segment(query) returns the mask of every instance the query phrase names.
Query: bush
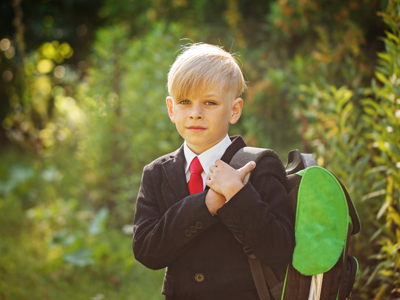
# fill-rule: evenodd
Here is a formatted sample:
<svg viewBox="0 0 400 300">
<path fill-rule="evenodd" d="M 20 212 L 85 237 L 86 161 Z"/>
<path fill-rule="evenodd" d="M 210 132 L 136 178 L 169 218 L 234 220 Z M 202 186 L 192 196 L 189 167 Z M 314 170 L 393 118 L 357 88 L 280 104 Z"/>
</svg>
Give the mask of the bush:
<svg viewBox="0 0 400 300">
<path fill-rule="evenodd" d="M 354 89 L 344 86 L 340 88 L 312 85 L 302 87 L 305 106 L 303 110 L 304 115 L 308 115 L 309 127 L 305 135 L 318 157 L 318 161 L 334 172 L 339 177 L 343 179 L 357 205 L 364 228 L 353 246 L 353 253 L 360 261 L 360 272 L 356 285 L 356 297 L 362 299 L 397 299 L 400 295 L 400 191 L 400 178 L 399 174 L 400 146 L 397 133 L 400 132 L 400 79 L 400 31 L 398 26 L 400 19 L 398 13 L 400 6 L 399 0 L 393 0 L 388 3 L 387 11 L 379 14 L 390 28 L 383 40 L 385 45 L 385 52 L 378 53 L 380 63 L 376 69 L 376 77 L 369 86 L 364 86 Z"/>
</svg>

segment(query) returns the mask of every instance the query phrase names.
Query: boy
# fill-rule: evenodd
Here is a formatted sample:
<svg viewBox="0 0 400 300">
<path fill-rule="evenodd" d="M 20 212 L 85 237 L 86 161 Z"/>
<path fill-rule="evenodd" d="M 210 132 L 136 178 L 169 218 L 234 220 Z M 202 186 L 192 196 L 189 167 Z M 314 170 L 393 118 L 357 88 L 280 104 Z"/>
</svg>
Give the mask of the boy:
<svg viewBox="0 0 400 300">
<path fill-rule="evenodd" d="M 256 256 L 265 264 L 271 267 L 282 280 L 294 248 L 294 215 L 284 188 L 285 172 L 281 162 L 274 158 L 266 157 L 260 160 L 256 169 L 254 161 L 249 163 L 239 170 L 235 170 L 228 165 L 234 154 L 246 145 L 240 136 L 228 137 L 229 125 L 237 122 L 241 115 L 243 100 L 239 97 L 245 87 L 245 82 L 240 68 L 232 55 L 218 47 L 206 44 L 194 44 L 186 49 L 174 62 L 168 75 L 168 86 L 169 96 L 166 101 L 170 118 L 185 141 L 178 150 L 157 159 L 145 167 L 138 196 L 134 224 L 133 250 L 137 260 L 152 269 L 167 268 L 162 291 L 167 300 L 254 300 L 259 299 L 250 270 L 247 257 L 234 234 L 251 247 Z M 242 184 L 245 175 L 254 169 L 252 179 L 247 185 Z"/>
</svg>

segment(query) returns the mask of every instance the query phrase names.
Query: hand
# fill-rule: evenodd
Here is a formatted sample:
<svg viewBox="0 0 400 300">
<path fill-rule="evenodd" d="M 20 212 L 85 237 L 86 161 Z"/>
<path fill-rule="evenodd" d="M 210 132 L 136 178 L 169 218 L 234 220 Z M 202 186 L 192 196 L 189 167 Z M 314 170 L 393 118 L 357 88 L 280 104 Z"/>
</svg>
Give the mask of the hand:
<svg viewBox="0 0 400 300">
<path fill-rule="evenodd" d="M 225 197 L 220 194 L 217 193 L 211 189 L 206 193 L 205 203 L 209 211 L 212 215 L 217 215 L 217 210 L 222 207 L 225 203 L 226 200 Z"/>
<path fill-rule="evenodd" d="M 248 163 L 240 169 L 236 170 L 221 160 L 216 160 L 215 165 L 210 167 L 210 171 L 208 174 L 208 180 L 206 180 L 206 185 L 210 187 L 214 191 L 219 194 L 223 195 L 228 201 L 244 186 L 243 182 L 246 175 L 254 169 L 256 165 L 254 161 Z"/>
</svg>

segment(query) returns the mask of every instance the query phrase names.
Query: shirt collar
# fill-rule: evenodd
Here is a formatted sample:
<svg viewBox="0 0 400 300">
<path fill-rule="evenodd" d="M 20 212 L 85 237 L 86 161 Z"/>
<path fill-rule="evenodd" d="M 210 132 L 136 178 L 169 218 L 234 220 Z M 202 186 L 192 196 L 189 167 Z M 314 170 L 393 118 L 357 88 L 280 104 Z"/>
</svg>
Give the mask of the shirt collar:
<svg viewBox="0 0 400 300">
<path fill-rule="evenodd" d="M 232 142 L 227 134 L 220 142 L 209 149 L 205 151 L 199 155 L 197 155 L 192 151 L 188 148 L 186 141 L 184 143 L 184 153 L 186 161 L 185 168 L 185 174 L 187 173 L 191 162 L 197 156 L 202 166 L 205 173 L 209 173 L 209 166 L 214 165 L 216 160 L 221 158 Z"/>
</svg>

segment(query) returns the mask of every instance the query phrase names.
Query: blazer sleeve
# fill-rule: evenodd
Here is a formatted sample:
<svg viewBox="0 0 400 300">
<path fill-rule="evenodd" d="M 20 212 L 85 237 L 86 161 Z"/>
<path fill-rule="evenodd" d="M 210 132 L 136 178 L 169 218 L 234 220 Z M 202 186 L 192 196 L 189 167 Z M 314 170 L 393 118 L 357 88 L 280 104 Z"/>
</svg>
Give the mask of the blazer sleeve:
<svg viewBox="0 0 400 300">
<path fill-rule="evenodd" d="M 252 174 L 249 182 L 226 204 L 218 210 L 218 216 L 227 227 L 229 229 L 240 238 L 243 243 L 249 245 L 257 257 L 265 264 L 271 266 L 286 264 L 291 262 L 293 252 L 295 244 L 294 231 L 294 212 L 287 198 L 287 194 L 284 185 L 286 178 L 285 171 L 281 162 L 275 158 L 271 157 L 263 157 L 258 163 Z"/>
<path fill-rule="evenodd" d="M 183 254 L 188 247 L 201 235 L 218 222 L 209 212 L 205 204 L 205 192 L 188 196 L 178 201 L 168 208 L 161 190 L 161 180 L 155 180 L 152 178 L 162 178 L 160 172 L 148 165 L 144 169 L 136 205 L 134 224 L 133 251 L 136 259 L 144 265 L 152 269 L 160 269 L 169 265 L 176 259 Z"/>
</svg>

